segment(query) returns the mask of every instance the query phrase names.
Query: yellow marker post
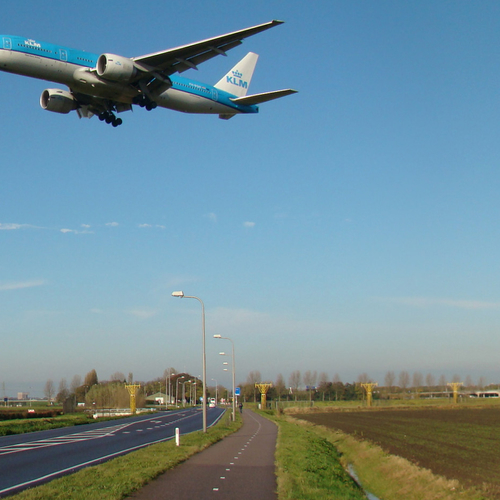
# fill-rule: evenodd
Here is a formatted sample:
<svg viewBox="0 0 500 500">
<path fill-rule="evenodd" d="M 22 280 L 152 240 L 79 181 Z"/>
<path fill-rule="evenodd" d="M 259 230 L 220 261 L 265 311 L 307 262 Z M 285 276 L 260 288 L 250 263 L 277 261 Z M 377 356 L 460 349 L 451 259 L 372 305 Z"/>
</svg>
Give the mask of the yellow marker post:
<svg viewBox="0 0 500 500">
<path fill-rule="evenodd" d="M 261 409 L 265 409 L 266 408 L 267 394 L 268 390 L 272 387 L 272 383 L 255 383 L 255 387 L 260 391 L 261 397 Z"/>
<path fill-rule="evenodd" d="M 377 382 L 373 382 L 375 383 L 362 383 L 361 386 L 366 390 L 367 398 L 367 406 L 370 407 L 372 406 L 372 398 L 373 388 L 379 385 L 378 384 Z"/>
<path fill-rule="evenodd" d="M 458 402 L 458 392 L 459 388 L 464 384 L 461 382 L 453 382 L 446 384 L 451 387 L 453 391 L 453 395 L 454 403 L 457 404 Z"/>
<path fill-rule="evenodd" d="M 140 389 L 140 385 L 136 384 L 127 385 L 127 383 L 125 386 L 129 393 L 130 397 L 130 405 L 131 413 L 135 415 L 136 413 L 136 395 L 139 389 Z"/>
</svg>

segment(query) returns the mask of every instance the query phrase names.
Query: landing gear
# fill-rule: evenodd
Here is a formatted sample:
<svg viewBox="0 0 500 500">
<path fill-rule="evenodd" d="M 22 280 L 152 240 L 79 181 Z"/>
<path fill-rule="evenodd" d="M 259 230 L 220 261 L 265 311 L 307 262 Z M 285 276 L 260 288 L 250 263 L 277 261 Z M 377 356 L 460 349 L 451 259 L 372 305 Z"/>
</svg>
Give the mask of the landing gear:
<svg viewBox="0 0 500 500">
<path fill-rule="evenodd" d="M 147 96 L 143 94 L 137 96 L 133 99 L 133 103 L 140 106 L 141 107 L 145 107 L 149 112 L 157 107 L 157 103 L 153 101 Z"/>
<path fill-rule="evenodd" d="M 104 121 L 108 124 L 110 124 L 114 127 L 116 127 L 122 124 L 123 122 L 122 118 L 117 118 L 114 113 L 107 111 L 104 112 L 98 115 L 99 119 L 99 120 Z"/>
</svg>

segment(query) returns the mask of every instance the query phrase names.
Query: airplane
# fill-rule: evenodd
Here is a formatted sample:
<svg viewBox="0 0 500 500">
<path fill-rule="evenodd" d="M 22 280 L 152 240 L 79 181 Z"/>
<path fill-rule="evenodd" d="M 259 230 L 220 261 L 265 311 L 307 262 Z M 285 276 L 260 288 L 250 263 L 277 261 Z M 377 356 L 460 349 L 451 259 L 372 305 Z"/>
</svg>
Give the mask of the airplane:
<svg viewBox="0 0 500 500">
<path fill-rule="evenodd" d="M 106 53 L 99 55 L 18 36 L 0 35 L 0 71 L 26 76 L 66 85 L 69 90 L 50 88 L 43 91 L 40 98 L 40 105 L 44 110 L 64 114 L 75 110 L 80 118 L 91 118 L 94 114 L 101 120 L 116 127 L 124 122 L 114 114 L 132 110 L 135 104 L 150 111 L 158 106 L 187 113 L 218 114 L 221 119 L 229 119 L 238 114 L 255 113 L 259 111 L 258 104 L 295 93 L 293 88 L 248 95 L 248 89 L 259 55 L 250 52 L 213 86 L 176 75 L 190 69 L 198 69 L 198 65 L 218 55 L 227 55 L 227 51 L 240 45 L 244 39 L 283 23 L 283 21 L 274 20 L 269 22 L 212 38 L 166 50 L 132 58 Z"/>
</svg>

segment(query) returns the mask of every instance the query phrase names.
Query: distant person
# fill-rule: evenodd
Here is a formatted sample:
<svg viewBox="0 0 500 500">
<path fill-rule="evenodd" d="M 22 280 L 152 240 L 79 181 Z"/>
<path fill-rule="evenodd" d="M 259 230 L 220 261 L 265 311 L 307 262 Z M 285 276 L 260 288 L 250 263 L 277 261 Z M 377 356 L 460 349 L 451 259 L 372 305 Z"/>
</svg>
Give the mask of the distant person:
<svg viewBox="0 0 500 500">
<path fill-rule="evenodd" d="M 240 413 L 242 413 L 243 405 L 240 401 L 239 405 L 239 409 Z"/>
</svg>

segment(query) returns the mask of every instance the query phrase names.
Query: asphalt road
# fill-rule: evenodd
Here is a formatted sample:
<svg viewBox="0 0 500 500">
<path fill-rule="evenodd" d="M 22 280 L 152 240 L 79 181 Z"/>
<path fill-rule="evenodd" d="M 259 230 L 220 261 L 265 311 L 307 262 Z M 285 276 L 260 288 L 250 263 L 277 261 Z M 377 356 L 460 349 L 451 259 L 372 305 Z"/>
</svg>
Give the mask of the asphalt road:
<svg viewBox="0 0 500 500">
<path fill-rule="evenodd" d="M 180 429 L 181 435 L 202 429 L 202 408 L 160 412 L 154 415 L 140 416 L 107 422 L 99 422 L 83 426 L 52 430 L 20 435 L 0 437 L 0 497 L 5 496 L 42 483 L 91 465 L 97 464 L 154 443 L 168 440 L 174 438 L 176 426 Z M 210 408 L 207 412 L 207 425 L 212 426 L 222 415 L 224 410 L 217 408 Z"/>
<path fill-rule="evenodd" d="M 277 428 L 274 423 L 248 410 L 243 410 L 244 424 L 240 430 L 170 470 L 140 490 L 128 497 L 132 500 L 194 500 L 276 500 L 275 453 L 277 433 Z"/>
</svg>

